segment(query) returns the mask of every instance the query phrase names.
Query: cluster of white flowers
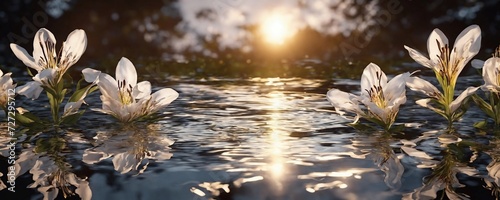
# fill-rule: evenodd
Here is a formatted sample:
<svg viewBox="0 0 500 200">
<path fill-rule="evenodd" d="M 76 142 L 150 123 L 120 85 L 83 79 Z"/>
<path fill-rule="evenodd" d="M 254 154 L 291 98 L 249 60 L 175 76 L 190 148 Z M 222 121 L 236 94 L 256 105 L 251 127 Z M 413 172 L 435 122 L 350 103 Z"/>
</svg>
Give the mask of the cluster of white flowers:
<svg viewBox="0 0 500 200">
<path fill-rule="evenodd" d="M 59 108 L 69 90 L 66 86 L 64 78 L 68 69 L 78 61 L 86 49 L 87 45 L 87 38 L 84 30 L 78 29 L 70 33 L 67 39 L 63 44 L 61 50 L 56 54 L 56 40 L 53 34 L 45 28 L 41 28 L 35 35 L 33 46 L 33 56 L 30 56 L 25 49 L 15 44 L 11 44 L 10 46 L 15 55 L 27 66 L 36 71 L 36 74 L 32 77 L 33 81 L 27 83 L 14 89 L 17 93 L 32 99 L 37 99 L 42 91 L 46 91 L 50 101 L 54 123 L 55 125 L 66 121 L 74 121 L 75 116 L 79 117 L 83 112 L 79 111 L 85 97 L 94 90 L 93 86 L 97 85 L 102 94 L 101 98 L 102 102 L 102 112 L 113 116 L 117 119 L 123 122 L 130 122 L 149 115 L 156 112 L 169 104 L 178 97 L 178 93 L 172 89 L 168 88 L 163 89 L 151 94 L 151 84 L 147 81 L 137 83 L 137 74 L 134 65 L 126 58 L 121 59 L 116 69 L 116 80 L 107 74 L 103 73 L 99 71 L 87 68 L 82 71 L 85 80 L 93 84 L 83 88 L 78 88 L 68 100 L 64 107 L 64 111 L 60 113 Z M 11 73 L 4 74 L 0 70 L 0 83 L 2 92 L 0 98 L 0 105 L 5 108 L 6 100 L 6 90 L 16 87 L 12 82 Z"/>
<path fill-rule="evenodd" d="M 354 124 L 361 117 L 378 124 L 388 130 L 394 122 L 400 106 L 406 102 L 405 85 L 414 91 L 420 92 L 430 97 L 415 102 L 419 105 L 430 109 L 447 118 L 449 127 L 465 113 L 466 109 L 464 105 L 465 100 L 480 88 L 486 92 L 490 92 L 490 104 L 475 96 L 474 101 L 490 116 L 494 119 L 497 126 L 500 121 L 500 52 L 496 52 L 493 57 L 484 62 L 476 59 L 471 63 L 478 68 L 483 68 L 484 85 L 477 87 L 470 86 L 455 98 L 455 86 L 460 73 L 473 57 L 479 52 L 481 44 L 481 31 L 478 25 L 471 25 L 460 33 L 455 42 L 453 48 L 449 46 L 447 37 L 438 29 L 434 29 L 428 39 L 427 43 L 429 58 L 409 47 L 404 46 L 415 61 L 424 66 L 433 70 L 442 89 L 440 90 L 428 81 L 418 77 L 413 77 L 408 73 L 400 74 L 387 83 L 387 77 L 376 64 L 371 63 L 365 68 L 361 80 L 361 95 L 348 94 L 337 89 L 330 90 L 327 94 L 327 98 L 341 115 L 346 111 L 356 114 Z"/>
</svg>

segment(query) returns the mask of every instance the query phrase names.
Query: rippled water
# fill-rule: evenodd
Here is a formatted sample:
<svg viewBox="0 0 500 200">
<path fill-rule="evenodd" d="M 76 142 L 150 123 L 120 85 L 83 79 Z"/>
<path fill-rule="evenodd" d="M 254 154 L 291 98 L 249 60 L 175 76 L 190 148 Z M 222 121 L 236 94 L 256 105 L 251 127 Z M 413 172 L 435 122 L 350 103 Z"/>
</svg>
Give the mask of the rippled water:
<svg viewBox="0 0 500 200">
<path fill-rule="evenodd" d="M 440 198 L 445 194 L 450 198 L 469 197 L 475 199 L 493 199 L 498 189 L 500 165 L 496 162 L 500 157 L 496 149 L 497 139 L 490 131 L 480 131 L 473 128 L 473 123 L 486 117 L 474 107 L 455 126 L 458 130 L 452 134 L 443 134 L 446 124 L 445 120 L 436 114 L 417 106 L 414 102 L 420 95 L 409 91 L 407 103 L 402 108 L 397 122 L 407 127 L 400 133 L 389 134 L 374 130 L 361 131 L 346 125 L 349 121 L 335 114 L 325 95 L 329 88 L 335 87 L 348 92 L 359 92 L 359 81 L 344 79 L 322 80 L 294 78 L 211 79 L 170 78 L 169 82 L 153 84 L 173 88 L 180 92 L 180 97 L 164 110 L 166 117 L 152 124 L 137 124 L 133 126 L 122 126 L 108 116 L 89 110 L 75 128 L 63 130 L 62 137 L 52 132 L 42 132 L 16 145 L 20 175 L 16 181 L 16 192 L 0 191 L 1 197 L 14 197 L 18 199 L 42 199 L 43 195 L 35 189 L 25 188 L 37 179 L 38 190 L 55 191 L 54 187 L 43 187 L 51 183 L 66 181 L 69 191 L 76 191 L 82 196 L 92 195 L 92 199 L 307 199 L 365 199 Z M 471 84 L 476 85 L 481 83 L 479 76 L 462 77 L 459 90 Z M 87 101 L 90 108 L 99 108 L 98 94 L 94 93 Z M 7 158 L 1 158 L 0 163 L 4 183 L 6 179 Z M 63 198 L 63 190 L 59 186 L 57 198 Z M 50 172 L 63 175 L 58 177 L 48 176 Z M 3 148 L 2 154 L 7 155 L 7 149 Z"/>
</svg>

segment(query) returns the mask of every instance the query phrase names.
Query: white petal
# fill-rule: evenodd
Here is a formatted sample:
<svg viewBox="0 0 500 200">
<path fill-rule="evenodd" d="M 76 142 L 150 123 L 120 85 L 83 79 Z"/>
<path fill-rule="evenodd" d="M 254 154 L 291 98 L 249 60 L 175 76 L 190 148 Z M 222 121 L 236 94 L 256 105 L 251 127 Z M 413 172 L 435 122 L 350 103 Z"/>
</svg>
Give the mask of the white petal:
<svg viewBox="0 0 500 200">
<path fill-rule="evenodd" d="M 140 82 L 134 87 L 132 91 L 132 95 L 134 98 L 135 99 L 141 99 L 149 97 L 151 93 L 151 85 L 149 81 L 144 81 Z"/>
<path fill-rule="evenodd" d="M 416 104 L 426 108 L 430 108 L 432 110 L 436 109 L 428 103 L 433 100 L 429 98 L 426 99 L 421 99 L 416 101 Z"/>
<path fill-rule="evenodd" d="M 57 70 L 52 68 L 47 68 L 49 69 L 44 69 L 34 76 L 33 79 L 34 80 L 36 81 L 44 84 L 54 80 L 56 75 Z"/>
<path fill-rule="evenodd" d="M 462 57 L 466 58 L 466 63 L 474 56 L 479 52 L 481 45 L 481 30 L 479 26 L 477 25 L 471 25 L 462 31 L 457 38 L 454 45 L 454 49 L 459 54 L 457 55 L 462 55 L 458 58 Z"/>
<path fill-rule="evenodd" d="M 356 96 L 352 94 L 341 91 L 337 89 L 332 89 L 328 91 L 327 96 L 328 101 L 335 107 L 336 112 L 342 115 L 345 113 L 342 111 L 347 111 L 355 114 L 359 114 L 363 113 L 360 108 L 358 103 L 355 99 L 356 99 Z"/>
<path fill-rule="evenodd" d="M 0 68 L 0 76 L 3 76 L 3 72 Z"/>
<path fill-rule="evenodd" d="M 72 102 L 67 102 L 64 108 L 63 117 L 64 117 L 77 113 L 83 102 L 83 100 L 78 100 L 80 101 Z"/>
<path fill-rule="evenodd" d="M 430 60 L 434 63 L 438 63 L 440 59 L 437 57 L 441 55 L 440 48 L 438 47 L 443 47 L 448 44 L 448 40 L 446 36 L 444 35 L 442 31 L 436 28 L 433 31 L 430 35 L 427 42 L 427 46 Z"/>
<path fill-rule="evenodd" d="M 462 31 L 455 42 L 454 46 L 453 51 L 450 56 L 450 62 L 455 63 L 453 62 L 460 61 L 457 67 L 457 77 L 461 72 L 466 64 L 479 52 L 481 44 L 481 31 L 478 25 L 471 25 Z"/>
<path fill-rule="evenodd" d="M 97 84 L 99 87 L 99 89 L 103 95 L 109 96 L 111 98 L 115 99 L 119 99 L 118 92 L 118 87 L 117 82 L 114 78 L 109 75 L 105 73 L 101 73 L 98 77 L 98 80 Z"/>
<path fill-rule="evenodd" d="M 479 87 L 469 87 L 459 95 L 450 105 L 450 110 L 452 113 L 456 111 L 462 104 L 463 100 L 467 97 L 473 94 Z"/>
<path fill-rule="evenodd" d="M 26 96 L 27 98 L 36 99 L 38 98 L 40 94 L 43 90 L 40 83 L 35 81 L 31 81 L 22 86 L 17 87 L 16 90 L 16 91 L 18 94 Z"/>
<path fill-rule="evenodd" d="M 153 110 L 157 110 L 168 105 L 173 101 L 178 98 L 179 94 L 179 93 L 174 90 L 170 88 L 164 88 L 152 94 L 152 101 L 155 102 L 156 108 L 153 108 Z"/>
<path fill-rule="evenodd" d="M 437 98 L 438 98 L 441 96 L 441 92 L 433 85 L 427 81 L 417 77 L 408 77 L 407 80 L 406 84 L 411 90 L 421 92 L 425 94 L 430 97 Z"/>
<path fill-rule="evenodd" d="M 86 68 L 82 70 L 82 73 L 86 82 L 91 83 L 95 83 L 97 80 L 98 82 L 98 78 L 101 73 L 101 71 L 89 68 Z"/>
<path fill-rule="evenodd" d="M 55 58 L 57 56 L 55 50 L 56 40 L 53 34 L 48 30 L 44 28 L 40 28 L 37 32 L 34 39 L 33 46 L 34 50 L 33 51 L 33 57 L 36 63 L 41 67 L 47 67 L 45 66 L 41 66 L 39 62 L 42 60 L 46 61 L 49 60 L 49 57 Z"/>
<path fill-rule="evenodd" d="M 485 62 L 485 61 L 477 59 L 473 59 L 471 62 L 472 67 L 477 68 L 475 69 L 479 69 L 483 68 L 483 66 Z"/>
<path fill-rule="evenodd" d="M 390 111 L 390 109 L 385 108 L 381 108 L 379 107 L 374 103 L 369 100 L 371 99 L 363 99 L 362 102 L 367 108 L 381 120 L 385 122 L 388 122 L 388 115 Z"/>
<path fill-rule="evenodd" d="M 500 77 L 498 77 L 497 70 L 500 71 L 500 58 L 495 57 L 491 57 L 493 58 L 490 58 L 484 62 L 484 67 L 482 71 L 482 75 L 485 82 L 485 86 L 489 86 L 488 85 L 492 86 L 496 86 L 498 87 L 500 83 L 498 83 L 498 81 Z"/>
<path fill-rule="evenodd" d="M 13 73 L 6 73 L 6 74 L 2 76 L 0 73 L 0 88 L 2 87 L 9 88 L 13 85 L 13 81 L 11 77 L 11 74 Z"/>
<path fill-rule="evenodd" d="M 394 100 L 399 99 L 401 98 L 399 97 L 405 96 L 406 88 L 405 90 L 407 80 L 410 76 L 410 73 L 404 73 L 398 75 L 390 80 L 387 84 L 383 89 L 385 100 L 389 102 L 389 106 L 393 106 L 394 104 Z M 402 101 L 398 101 L 399 104 Z"/>
<path fill-rule="evenodd" d="M 87 45 L 87 38 L 84 30 L 78 29 L 76 29 L 69 34 L 66 41 L 63 44 L 63 46 L 60 63 L 69 67 L 76 63 L 80 58 L 86 49 Z"/>
<path fill-rule="evenodd" d="M 373 86 L 381 86 L 383 89 L 387 83 L 387 78 L 385 74 L 376 64 L 372 63 L 370 63 L 364 70 L 361 79 L 361 91 L 362 95 L 369 96 L 366 90 L 370 90 Z"/>
<path fill-rule="evenodd" d="M 135 67 L 132 62 L 128 59 L 124 57 L 122 57 L 117 66 L 116 71 L 116 80 L 119 81 L 124 81 L 125 79 L 125 84 L 130 86 L 134 88 L 137 83 L 137 73 Z"/>
<path fill-rule="evenodd" d="M 19 59 L 27 66 L 38 71 L 41 71 L 43 68 L 35 63 L 35 61 L 33 57 L 29 55 L 25 49 L 16 44 L 11 43 L 10 46 L 11 49 L 17 58 Z"/>
<path fill-rule="evenodd" d="M 416 50 L 405 45 L 404 47 L 409 53 L 410 57 L 418 63 L 428 68 L 433 69 L 434 69 L 432 61 L 430 60 L 426 57 Z"/>
</svg>

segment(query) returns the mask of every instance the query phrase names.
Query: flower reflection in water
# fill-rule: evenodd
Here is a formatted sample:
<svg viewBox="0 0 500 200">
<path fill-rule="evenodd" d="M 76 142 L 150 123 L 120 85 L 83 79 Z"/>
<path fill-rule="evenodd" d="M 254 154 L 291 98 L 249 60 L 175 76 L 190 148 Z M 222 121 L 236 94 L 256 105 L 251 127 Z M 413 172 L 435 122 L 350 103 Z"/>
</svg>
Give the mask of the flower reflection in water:
<svg viewBox="0 0 500 200">
<path fill-rule="evenodd" d="M 396 154 L 393 149 L 392 145 L 397 141 L 388 134 L 380 132 L 368 135 L 360 135 L 352 139 L 352 145 L 350 145 L 351 150 L 356 153 L 348 154 L 351 158 L 364 160 L 370 157 L 380 170 L 385 173 L 384 180 L 385 185 L 393 190 L 398 190 L 401 186 L 401 179 L 404 172 L 404 168 L 400 160 L 402 154 Z M 327 190 L 335 188 L 343 189 L 347 188 L 351 185 L 356 184 L 355 179 L 363 179 L 364 174 L 374 174 L 378 169 L 370 168 L 349 168 L 349 169 L 327 172 L 313 172 L 306 175 L 299 175 L 298 179 L 313 179 L 317 180 L 321 177 L 321 183 L 309 184 L 306 185 L 306 191 L 313 193 L 322 190 Z M 379 194 L 386 198 L 388 197 L 384 195 L 392 195 L 389 193 L 385 194 Z M 347 193 L 355 190 L 356 186 L 351 190 L 346 190 Z"/>
<path fill-rule="evenodd" d="M 484 180 L 486 184 L 486 188 L 492 191 L 492 195 L 496 197 L 498 199 L 500 196 L 500 148 L 499 150 L 500 144 L 500 138 L 495 138 L 490 141 L 490 149 L 486 152 L 491 156 L 492 160 L 487 167 L 488 175 Z"/>
<path fill-rule="evenodd" d="M 173 153 L 169 153 L 169 146 L 173 144 L 173 141 L 157 132 L 158 127 L 154 124 L 149 124 L 144 127 L 140 125 L 134 126 L 128 126 L 118 130 L 112 131 L 99 131 L 95 137 L 95 147 L 85 150 L 83 157 L 83 161 L 88 164 L 94 164 L 111 157 L 113 164 L 115 170 L 123 174 L 137 169 L 142 165 L 142 169 L 137 172 L 142 173 L 147 167 L 150 159 L 161 161 L 170 159 Z"/>
<path fill-rule="evenodd" d="M 73 143 L 78 141 L 78 135 L 67 131 L 64 137 L 51 134 L 45 134 L 41 133 L 34 137 L 34 146 L 27 143 L 23 144 L 23 149 L 14 165 L 16 178 L 28 172 L 32 175 L 33 182 L 26 188 L 36 188 L 44 196 L 43 200 L 51 200 L 57 198 L 61 191 L 64 198 L 77 195 L 82 199 L 91 199 L 92 193 L 87 178 L 81 178 L 73 172 L 72 165 L 68 162 Z M 22 143 L 26 137 L 21 137 L 15 142 Z M 2 151 L 2 155 L 5 156 L 4 151 Z"/>
<path fill-rule="evenodd" d="M 457 177 L 458 173 L 464 174 L 468 176 L 474 177 L 478 175 L 477 169 L 467 166 L 467 162 L 474 160 L 464 157 L 463 147 L 460 143 L 461 139 L 453 135 L 454 133 L 439 135 L 439 142 L 442 148 L 443 148 L 439 154 L 443 156 L 438 161 L 422 151 L 415 149 L 416 145 L 416 141 L 410 141 L 404 142 L 406 146 L 401 148 L 409 155 L 419 159 L 421 164 L 416 167 L 423 168 L 432 168 L 432 173 L 424 179 L 423 185 L 412 192 L 404 195 L 403 199 L 436 199 L 439 191 L 444 190 L 442 195 L 446 195 L 449 199 L 468 199 L 468 195 L 457 193 L 454 188 L 463 187 Z M 424 139 L 428 139 L 436 133 L 432 132 L 430 135 L 425 133 L 417 140 Z"/>
</svg>

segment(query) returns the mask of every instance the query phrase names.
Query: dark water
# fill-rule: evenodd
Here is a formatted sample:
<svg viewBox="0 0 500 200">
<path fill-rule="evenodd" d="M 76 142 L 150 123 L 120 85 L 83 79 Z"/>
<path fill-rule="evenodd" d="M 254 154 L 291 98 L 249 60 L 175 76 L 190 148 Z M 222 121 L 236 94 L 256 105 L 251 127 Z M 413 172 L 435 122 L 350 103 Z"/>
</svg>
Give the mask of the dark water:
<svg viewBox="0 0 500 200">
<path fill-rule="evenodd" d="M 494 199 L 499 181 L 497 161 L 500 155 L 496 149 L 497 140 L 491 131 L 480 131 L 472 127 L 473 123 L 486 117 L 476 107 L 472 107 L 462 120 L 455 124 L 456 132 L 452 134 L 443 134 L 447 122 L 436 114 L 418 106 L 413 102 L 422 96 L 408 90 L 408 101 L 401 109 L 397 123 L 402 124 L 406 127 L 402 132 L 390 134 L 375 130 L 360 131 L 346 125 L 349 121 L 338 116 L 326 99 L 325 94 L 329 88 L 335 87 L 348 92 L 359 92 L 359 80 L 342 79 L 264 78 L 233 79 L 225 78 L 197 79 L 170 76 L 166 81 L 153 84 L 162 87 L 173 87 L 181 96 L 163 111 L 166 117 L 152 124 L 140 123 L 133 126 L 116 123 L 111 117 L 91 110 L 100 106 L 98 94 L 94 93 L 87 100 L 89 105 L 86 113 L 75 128 L 61 130 L 62 134 L 47 131 L 21 138 L 15 147 L 21 174 L 16 181 L 16 194 L 3 189 L 0 193 L 3 199 L 43 199 L 41 190 L 54 191 L 58 187 L 58 199 L 64 199 L 62 184 L 66 186 L 67 194 L 77 191 L 83 196 L 91 195 L 92 199 L 318 199 L 390 199 L 415 198 L 430 199 L 445 196 L 452 199 L 468 196 L 473 199 Z M 481 83 L 480 76 L 467 76 L 460 79 L 458 90 Z M 4 175 L 1 180 L 6 183 L 7 158 L 3 157 L 0 161 L 0 170 Z M 5 145 L 10 138 L 2 134 L 2 140 Z M 42 107 L 31 104 L 33 109 L 49 110 Z M 78 193 L 67 198 L 78 199 Z M 27 187 L 37 181 L 33 189 Z M 4 147 L 2 155 L 9 154 Z M 6 130 L 4 122 L 1 130 Z"/>
</svg>

